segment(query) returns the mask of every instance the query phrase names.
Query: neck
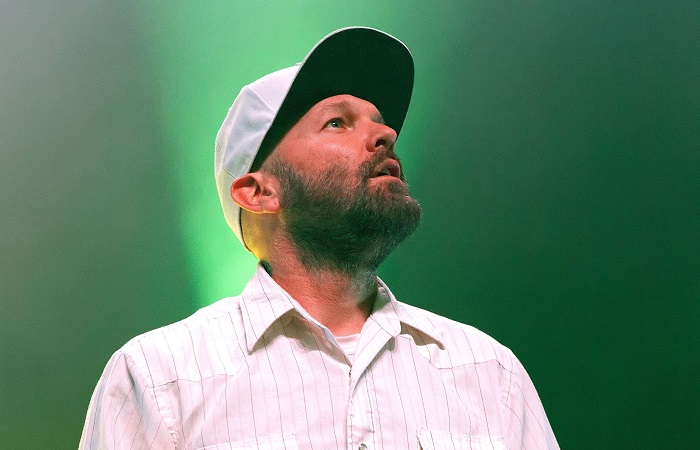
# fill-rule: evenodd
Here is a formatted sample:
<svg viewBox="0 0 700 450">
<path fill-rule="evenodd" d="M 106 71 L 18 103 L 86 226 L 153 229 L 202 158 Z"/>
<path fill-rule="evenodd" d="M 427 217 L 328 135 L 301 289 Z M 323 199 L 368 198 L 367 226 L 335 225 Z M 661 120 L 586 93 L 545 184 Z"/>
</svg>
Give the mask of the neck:
<svg viewBox="0 0 700 450">
<path fill-rule="evenodd" d="M 344 270 L 309 268 L 302 265 L 292 248 L 285 249 L 282 245 L 275 257 L 271 256 L 262 262 L 274 281 L 287 292 L 315 319 L 325 326 L 335 335 L 339 336 L 359 333 L 372 310 L 377 292 L 377 279 L 376 270 L 372 268 L 362 268 L 350 273 Z"/>
</svg>

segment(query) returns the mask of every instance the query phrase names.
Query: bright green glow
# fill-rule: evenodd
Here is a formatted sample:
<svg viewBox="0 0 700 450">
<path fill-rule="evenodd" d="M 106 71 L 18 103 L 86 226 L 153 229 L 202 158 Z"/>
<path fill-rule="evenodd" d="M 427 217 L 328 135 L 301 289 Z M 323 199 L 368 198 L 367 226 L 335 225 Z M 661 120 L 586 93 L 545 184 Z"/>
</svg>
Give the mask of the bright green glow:
<svg viewBox="0 0 700 450">
<path fill-rule="evenodd" d="M 232 101 L 242 86 L 274 70 L 289 66 L 302 59 L 315 42 L 334 29 L 357 24 L 375 27 L 393 34 L 403 40 L 413 52 L 417 68 L 417 83 L 407 121 L 397 147 L 409 177 L 420 160 L 418 124 L 433 124 L 435 84 L 421 77 L 425 66 L 438 59 L 440 45 L 446 45 L 445 40 L 420 35 L 422 18 L 435 12 L 407 8 L 404 2 L 389 4 L 367 0 L 353 3 L 351 10 L 344 4 L 329 2 L 298 2 L 293 4 L 281 1 L 257 2 L 226 2 L 202 1 L 179 4 L 176 9 L 171 2 L 155 1 L 143 2 L 140 6 L 140 16 L 144 41 L 149 43 L 153 69 L 157 74 L 163 129 L 171 149 L 170 181 L 179 205 L 180 226 L 199 305 L 205 305 L 225 296 L 237 294 L 254 270 L 255 259 L 241 247 L 223 219 L 213 177 L 213 151 L 215 135 Z M 368 68 L 368 70 L 391 70 L 391 68 Z"/>
</svg>

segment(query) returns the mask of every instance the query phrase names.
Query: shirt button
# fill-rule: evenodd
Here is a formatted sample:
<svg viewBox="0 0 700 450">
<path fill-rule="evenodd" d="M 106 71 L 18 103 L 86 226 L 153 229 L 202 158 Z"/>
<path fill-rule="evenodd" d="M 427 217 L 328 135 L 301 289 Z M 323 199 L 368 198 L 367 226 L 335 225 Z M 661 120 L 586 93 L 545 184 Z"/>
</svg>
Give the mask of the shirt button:
<svg viewBox="0 0 700 450">
<path fill-rule="evenodd" d="M 363 443 L 362 442 L 359 446 L 359 450 L 367 450 L 368 447 Z"/>
</svg>

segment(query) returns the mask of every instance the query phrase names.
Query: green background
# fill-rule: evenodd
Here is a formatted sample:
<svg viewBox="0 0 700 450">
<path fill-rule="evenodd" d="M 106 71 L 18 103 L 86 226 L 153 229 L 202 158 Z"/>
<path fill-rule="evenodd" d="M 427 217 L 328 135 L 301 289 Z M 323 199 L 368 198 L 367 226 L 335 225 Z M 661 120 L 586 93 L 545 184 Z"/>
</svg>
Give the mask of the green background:
<svg viewBox="0 0 700 450">
<path fill-rule="evenodd" d="M 76 448 L 90 395 L 109 356 L 132 336 L 179 319 L 224 296 L 237 294 L 254 269 L 254 259 L 240 248 L 221 215 L 213 179 L 213 143 L 216 132 L 240 86 L 264 74 L 299 61 L 319 38 L 336 28 L 355 24 L 377 27 L 402 38 L 415 56 L 417 80 L 411 107 L 398 147 L 414 194 L 424 206 L 424 220 L 418 232 L 389 258 L 380 273 L 401 300 L 476 326 L 515 350 L 534 381 L 563 448 L 692 448 L 700 438 L 700 1 L 472 1 L 242 2 L 90 1 L 0 1 L 0 448 Z"/>
</svg>

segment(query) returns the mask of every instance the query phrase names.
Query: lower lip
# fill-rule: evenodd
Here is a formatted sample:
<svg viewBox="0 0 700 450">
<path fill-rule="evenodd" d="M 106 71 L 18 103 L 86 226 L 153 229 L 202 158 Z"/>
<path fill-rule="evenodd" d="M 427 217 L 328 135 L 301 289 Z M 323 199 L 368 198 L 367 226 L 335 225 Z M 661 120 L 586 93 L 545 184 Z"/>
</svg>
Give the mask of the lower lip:
<svg viewBox="0 0 700 450">
<path fill-rule="evenodd" d="M 403 181 L 399 178 L 392 176 L 375 176 L 377 177 L 372 177 L 369 179 L 374 180 L 394 181 L 403 183 Z"/>
</svg>

